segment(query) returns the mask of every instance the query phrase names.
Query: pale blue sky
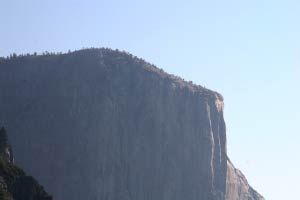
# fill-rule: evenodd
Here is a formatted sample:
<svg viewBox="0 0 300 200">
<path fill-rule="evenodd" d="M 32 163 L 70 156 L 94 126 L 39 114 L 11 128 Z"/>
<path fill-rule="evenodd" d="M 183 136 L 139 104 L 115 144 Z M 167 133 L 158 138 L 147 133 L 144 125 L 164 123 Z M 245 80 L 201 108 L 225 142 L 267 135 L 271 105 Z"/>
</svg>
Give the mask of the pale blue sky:
<svg viewBox="0 0 300 200">
<path fill-rule="evenodd" d="M 29 0 L 0 0 L 0 56 L 6 56 L 13 52 L 20 53 L 50 51 L 63 51 L 79 49 L 83 47 L 109 47 L 127 51 L 150 62 L 167 71 L 220 92 L 225 98 L 225 116 L 227 125 L 228 145 L 228 153 L 235 165 L 244 172 L 250 183 L 269 200 L 293 200 L 300 199 L 298 192 L 300 176 L 300 134 L 300 105 L 298 105 L 300 80 L 300 1 L 284 0 L 226 0 L 197 1 L 155 0 L 99 1 Z"/>
</svg>

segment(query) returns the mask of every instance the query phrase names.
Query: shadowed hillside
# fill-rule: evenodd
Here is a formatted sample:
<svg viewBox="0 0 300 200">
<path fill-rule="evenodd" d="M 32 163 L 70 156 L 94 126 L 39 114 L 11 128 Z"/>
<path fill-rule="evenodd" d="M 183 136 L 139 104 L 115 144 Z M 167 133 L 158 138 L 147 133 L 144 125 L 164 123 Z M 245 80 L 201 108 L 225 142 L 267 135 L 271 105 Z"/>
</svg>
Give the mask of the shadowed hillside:
<svg viewBox="0 0 300 200">
<path fill-rule="evenodd" d="M 0 131 L 0 200 L 52 200 L 52 197 L 47 194 L 44 190 L 42 186 L 40 186 L 34 178 L 30 176 L 26 175 L 24 171 L 15 165 L 13 163 L 13 157 L 11 148 L 8 144 L 6 132 L 4 128 L 1 128 Z"/>
</svg>

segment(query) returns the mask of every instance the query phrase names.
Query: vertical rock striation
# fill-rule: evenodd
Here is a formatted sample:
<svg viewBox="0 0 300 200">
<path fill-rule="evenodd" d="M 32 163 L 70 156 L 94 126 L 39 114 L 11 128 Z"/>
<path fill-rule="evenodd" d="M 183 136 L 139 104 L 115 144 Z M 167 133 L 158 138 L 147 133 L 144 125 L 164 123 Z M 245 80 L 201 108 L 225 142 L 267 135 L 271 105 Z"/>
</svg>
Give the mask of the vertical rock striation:
<svg viewBox="0 0 300 200">
<path fill-rule="evenodd" d="M 18 164 L 35 176 L 57 200 L 71 199 L 76 200 L 117 200 L 224 200 L 262 200 L 263 198 L 250 187 L 241 172 L 235 169 L 227 157 L 226 148 L 226 130 L 223 115 L 223 97 L 215 92 L 193 84 L 166 73 L 152 65 L 127 53 L 105 49 L 89 49 L 61 55 L 26 56 L 0 61 L 0 121 L 12 132 L 10 137 Z"/>
</svg>

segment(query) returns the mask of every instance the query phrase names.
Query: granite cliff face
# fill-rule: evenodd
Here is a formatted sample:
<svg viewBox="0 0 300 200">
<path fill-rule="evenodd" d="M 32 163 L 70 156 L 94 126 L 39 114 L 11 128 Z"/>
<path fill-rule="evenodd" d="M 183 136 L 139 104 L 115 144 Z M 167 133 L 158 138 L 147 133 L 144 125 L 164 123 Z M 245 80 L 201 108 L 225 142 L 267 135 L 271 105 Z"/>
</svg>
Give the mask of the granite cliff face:
<svg viewBox="0 0 300 200">
<path fill-rule="evenodd" d="M 226 131 L 223 116 L 223 97 L 215 92 L 182 80 L 166 73 L 152 65 L 127 53 L 105 49 L 88 49 L 67 54 L 36 56 L 23 56 L 0 61 L 0 122 L 10 130 L 10 139 L 19 165 L 35 176 L 56 199 L 89 200 L 207 200 L 263 200 L 261 196 L 250 187 L 241 172 L 234 168 L 226 154 Z"/>
</svg>

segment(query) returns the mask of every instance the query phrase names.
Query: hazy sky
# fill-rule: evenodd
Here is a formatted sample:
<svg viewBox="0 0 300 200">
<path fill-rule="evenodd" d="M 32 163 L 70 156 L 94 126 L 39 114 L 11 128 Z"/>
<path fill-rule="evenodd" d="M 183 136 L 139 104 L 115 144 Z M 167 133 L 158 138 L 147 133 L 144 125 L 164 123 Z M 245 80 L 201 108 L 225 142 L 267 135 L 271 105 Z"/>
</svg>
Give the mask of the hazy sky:
<svg viewBox="0 0 300 200">
<path fill-rule="evenodd" d="M 63 51 L 79 49 L 83 47 L 109 47 L 127 51 L 150 62 L 167 71 L 222 93 L 225 99 L 225 117 L 227 125 L 228 153 L 235 165 L 244 172 L 250 184 L 269 200 L 295 200 L 300 198 L 298 193 L 300 176 L 300 108 L 299 101 L 300 71 L 300 1 L 282 0 L 226 0 L 195 1 L 157 0 L 90 1 L 38 0 L 0 0 L 0 56 L 6 56 L 13 52 L 20 53 L 50 51 Z"/>
</svg>

